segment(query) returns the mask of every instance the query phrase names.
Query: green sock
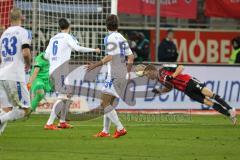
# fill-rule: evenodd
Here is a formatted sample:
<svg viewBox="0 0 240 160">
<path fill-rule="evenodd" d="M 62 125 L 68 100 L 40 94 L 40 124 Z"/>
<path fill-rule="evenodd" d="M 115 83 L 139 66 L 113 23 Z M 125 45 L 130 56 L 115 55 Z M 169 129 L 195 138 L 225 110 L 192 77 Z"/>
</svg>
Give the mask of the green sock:
<svg viewBox="0 0 240 160">
<path fill-rule="evenodd" d="M 44 98 L 44 94 L 36 94 L 32 100 L 31 103 L 31 107 L 33 111 L 35 111 L 40 101 Z"/>
</svg>

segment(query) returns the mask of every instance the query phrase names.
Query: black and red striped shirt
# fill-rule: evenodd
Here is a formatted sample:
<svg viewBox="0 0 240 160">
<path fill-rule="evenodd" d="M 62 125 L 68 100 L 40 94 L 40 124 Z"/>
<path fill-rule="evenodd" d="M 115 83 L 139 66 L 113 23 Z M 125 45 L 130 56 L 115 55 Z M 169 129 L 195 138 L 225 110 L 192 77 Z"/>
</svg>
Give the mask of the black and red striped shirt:
<svg viewBox="0 0 240 160">
<path fill-rule="evenodd" d="M 184 92 L 187 86 L 187 84 L 193 77 L 191 75 L 187 74 L 179 74 L 179 75 L 175 77 L 175 78 L 170 81 L 173 85 L 174 88 Z M 168 76 L 172 76 L 172 74 L 176 71 L 177 65 L 163 65 L 163 69 L 162 67 L 159 71 L 159 81 L 165 81 L 165 77 Z"/>
</svg>

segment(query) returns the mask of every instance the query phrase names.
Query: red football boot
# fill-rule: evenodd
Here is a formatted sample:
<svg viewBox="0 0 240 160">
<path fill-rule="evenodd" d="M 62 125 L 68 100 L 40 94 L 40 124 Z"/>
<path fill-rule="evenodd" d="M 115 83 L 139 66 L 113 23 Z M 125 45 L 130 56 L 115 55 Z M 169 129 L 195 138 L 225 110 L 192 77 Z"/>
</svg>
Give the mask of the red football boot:
<svg viewBox="0 0 240 160">
<path fill-rule="evenodd" d="M 114 136 L 113 134 L 113 138 L 120 138 L 118 137 L 123 136 L 127 134 L 127 132 L 125 128 L 121 129 L 123 130 L 117 131 L 116 129 Z"/>
<path fill-rule="evenodd" d="M 66 122 L 61 122 L 58 124 L 58 128 L 67 129 L 73 128 L 73 126 Z"/>
<path fill-rule="evenodd" d="M 98 133 L 94 136 L 97 137 L 110 137 L 110 134 L 102 131 Z"/>
<path fill-rule="evenodd" d="M 44 129 L 49 130 L 62 130 L 55 125 L 53 124 L 51 125 L 47 125 L 47 123 L 44 127 Z"/>
</svg>

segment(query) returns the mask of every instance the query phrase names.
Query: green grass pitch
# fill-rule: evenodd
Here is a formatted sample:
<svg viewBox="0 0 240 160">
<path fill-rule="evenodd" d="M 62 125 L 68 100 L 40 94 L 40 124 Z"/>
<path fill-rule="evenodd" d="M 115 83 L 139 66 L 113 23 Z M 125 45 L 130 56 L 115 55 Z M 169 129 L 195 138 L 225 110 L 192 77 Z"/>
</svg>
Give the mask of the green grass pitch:
<svg viewBox="0 0 240 160">
<path fill-rule="evenodd" d="M 191 119 L 176 120 L 167 118 L 149 121 L 148 118 L 139 120 L 133 119 L 127 119 L 125 115 L 121 115 L 121 118 L 128 131 L 127 135 L 118 139 L 108 138 L 94 138 L 93 135 L 102 129 L 102 118 L 89 121 L 79 122 L 72 122 L 75 127 L 74 129 L 55 131 L 47 131 L 42 128 L 47 119 L 47 116 L 41 115 L 35 115 L 27 121 L 20 121 L 9 123 L 4 133 L 0 138 L 0 160 L 240 160 L 240 127 L 231 125 L 230 121 L 222 116 L 192 116 Z M 114 127 L 112 126 L 112 132 Z"/>
</svg>

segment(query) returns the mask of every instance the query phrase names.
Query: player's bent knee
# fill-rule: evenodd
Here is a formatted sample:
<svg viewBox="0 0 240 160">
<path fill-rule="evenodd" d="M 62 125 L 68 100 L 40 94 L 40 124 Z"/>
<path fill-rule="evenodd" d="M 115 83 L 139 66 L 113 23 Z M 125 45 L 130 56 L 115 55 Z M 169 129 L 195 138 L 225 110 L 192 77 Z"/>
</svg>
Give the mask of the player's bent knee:
<svg viewBox="0 0 240 160">
<path fill-rule="evenodd" d="M 66 106 L 68 108 L 70 108 L 71 104 L 72 106 L 73 100 L 72 100 L 68 98 L 66 99 L 62 99 L 62 101 L 65 107 Z"/>
<path fill-rule="evenodd" d="M 211 96 L 212 98 L 214 94 L 209 88 L 205 87 L 204 87 L 201 92 L 203 93 L 201 94 L 205 94 L 204 95 L 211 98 Z"/>
<path fill-rule="evenodd" d="M 112 95 L 106 94 L 102 94 L 101 98 L 102 102 L 101 103 L 101 107 L 105 108 L 113 104 L 114 101 L 116 97 Z"/>
<path fill-rule="evenodd" d="M 110 105 L 110 103 L 106 101 L 102 100 L 101 104 L 99 105 L 103 108 L 105 108 Z"/>
<path fill-rule="evenodd" d="M 32 92 L 32 97 L 37 97 L 39 99 L 43 99 L 45 94 L 44 90 L 43 89 L 40 89 L 36 90 L 33 94 Z"/>
</svg>

